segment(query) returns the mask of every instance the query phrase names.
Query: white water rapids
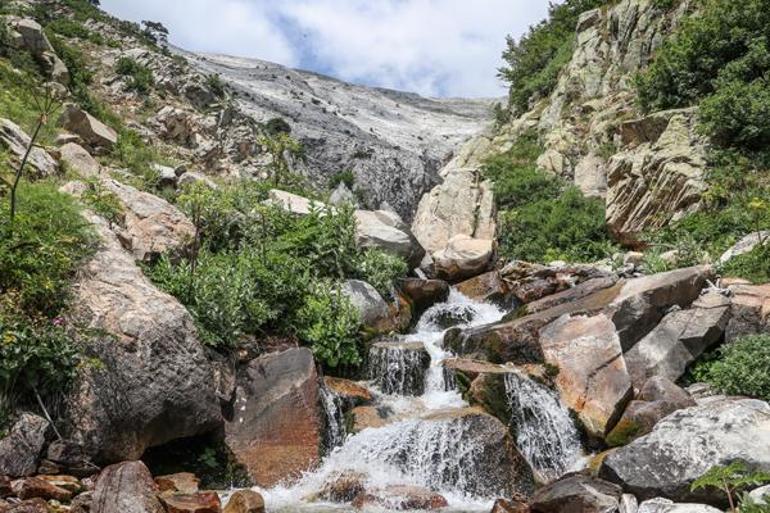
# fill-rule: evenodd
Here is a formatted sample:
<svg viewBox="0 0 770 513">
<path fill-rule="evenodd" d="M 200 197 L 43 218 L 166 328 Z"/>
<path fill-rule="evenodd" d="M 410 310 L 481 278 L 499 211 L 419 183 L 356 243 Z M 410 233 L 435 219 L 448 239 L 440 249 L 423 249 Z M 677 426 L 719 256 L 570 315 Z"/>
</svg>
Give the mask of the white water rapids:
<svg viewBox="0 0 770 513">
<path fill-rule="evenodd" d="M 438 492 L 447 499 L 450 511 L 464 512 L 487 511 L 500 493 L 485 475 L 484 463 L 489 459 L 484 446 L 476 441 L 479 435 L 468 430 L 462 422 L 454 422 L 450 413 L 469 406 L 458 391 L 447 383 L 442 361 L 455 356 L 442 348 L 444 332 L 452 326 L 471 327 L 497 322 L 506 313 L 491 304 L 474 302 L 453 289 L 447 302 L 435 305 L 422 315 L 413 333 L 400 337 L 384 348 L 372 349 L 370 364 L 371 381 L 361 382 L 375 394 L 375 407 L 388 412 L 388 423 L 382 427 L 369 427 L 355 434 L 346 434 L 340 402 L 327 390 L 322 397 L 329 424 L 327 442 L 337 446 L 324 458 L 319 468 L 307 473 L 296 483 L 267 490 L 257 489 L 263 495 L 269 511 L 350 511 L 352 506 L 314 500 L 324 485 L 344 472 L 365 475 L 365 489 L 381 489 L 391 485 L 417 485 Z M 523 455 L 541 475 L 551 477 L 562 473 L 581 452 L 577 433 L 565 409 L 560 405 L 556 394 L 526 377 L 517 375 L 516 379 L 506 379 L 505 388 L 514 418 L 519 422 L 516 439 Z M 431 360 L 426 370 L 424 354 L 417 343 L 422 343 Z M 422 355 L 421 359 L 409 353 L 416 344 Z M 415 379 L 422 379 L 418 393 L 413 393 Z M 393 382 L 393 377 L 410 382 L 409 386 Z M 399 354 L 397 347 L 411 348 Z M 539 414 L 540 404 L 547 410 Z"/>
</svg>

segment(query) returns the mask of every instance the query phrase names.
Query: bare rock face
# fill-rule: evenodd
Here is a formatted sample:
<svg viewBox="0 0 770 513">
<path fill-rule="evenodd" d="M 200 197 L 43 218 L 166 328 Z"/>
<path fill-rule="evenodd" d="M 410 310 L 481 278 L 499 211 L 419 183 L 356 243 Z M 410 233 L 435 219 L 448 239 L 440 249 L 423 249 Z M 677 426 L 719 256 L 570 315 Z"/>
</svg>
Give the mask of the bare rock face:
<svg viewBox="0 0 770 513">
<path fill-rule="evenodd" d="M 622 489 L 617 485 L 597 478 L 576 474 L 553 482 L 538 490 L 530 502 L 530 510 L 535 513 L 560 513 L 567 512 L 600 513 L 617 510 L 622 493 Z"/>
<path fill-rule="evenodd" d="M 176 253 L 193 240 L 195 233 L 195 227 L 185 215 L 174 206 L 163 199 L 112 179 L 105 179 L 101 182 L 105 188 L 116 195 L 124 207 L 125 213 L 123 224 L 124 229 L 118 233 L 122 243 L 139 261 L 149 261 L 165 253 Z"/>
<path fill-rule="evenodd" d="M 82 270 L 80 279 L 74 289 L 72 318 L 101 334 L 87 341 L 87 353 L 101 363 L 83 369 L 79 382 L 68 398 L 68 435 L 97 463 L 139 458 L 147 448 L 176 439 L 207 433 L 221 424 L 221 415 L 213 384 L 213 371 L 197 338 L 192 317 L 177 300 L 155 288 L 136 265 L 132 256 L 124 250 L 103 220 L 92 216 L 92 221 L 101 239 L 101 248 Z"/>
<path fill-rule="evenodd" d="M 655 114 L 656 118 L 669 117 L 667 127 L 658 137 L 613 156 L 609 164 L 606 223 L 615 237 L 625 245 L 639 245 L 639 237 L 644 231 L 657 229 L 695 210 L 698 206 L 701 195 L 706 189 L 704 174 L 706 165 L 705 156 L 705 143 L 697 133 L 695 112 L 691 110 L 660 113 Z"/>
<path fill-rule="evenodd" d="M 541 331 L 540 339 L 546 362 L 557 367 L 559 372 L 554 381 L 565 405 L 576 412 L 589 435 L 601 440 L 615 425 L 627 403 L 633 396 L 633 390 L 622 353 L 619 339 L 612 321 L 606 316 L 601 314 L 593 317 L 567 316 L 560 318 Z"/>
<path fill-rule="evenodd" d="M 323 420 L 319 397 L 319 381 L 312 354 L 308 348 L 298 348 L 262 356 L 250 362 L 239 378 L 231 414 L 225 425 L 225 442 L 239 463 L 243 465 L 256 484 L 263 487 L 269 487 L 286 480 L 298 478 L 302 472 L 310 469 L 319 462 L 321 454 Z"/>
<path fill-rule="evenodd" d="M 18 165 L 23 157 L 30 143 L 30 136 L 25 133 L 18 125 L 7 119 L 0 119 L 0 147 L 6 149 L 10 153 L 13 165 Z M 45 151 L 35 146 L 30 153 L 27 164 L 26 172 L 38 177 L 54 176 L 58 170 L 58 166 L 55 160 Z"/>
<path fill-rule="evenodd" d="M 94 151 L 110 150 L 117 142 L 118 137 L 117 132 L 103 123 L 87 112 L 74 105 L 68 105 L 65 109 L 60 118 L 59 123 L 65 129 L 79 136 Z"/>
<path fill-rule="evenodd" d="M 166 493 L 160 495 L 160 499 L 164 506 L 167 513 L 221 513 L 221 503 L 217 492 L 210 492 L 182 493 Z"/>
<path fill-rule="evenodd" d="M 725 335 L 726 342 L 731 342 L 743 336 L 765 332 L 770 328 L 770 284 L 759 285 L 741 284 L 735 284 L 728 287 L 733 296 L 731 302 L 731 315 Z"/>
<path fill-rule="evenodd" d="M 690 484 L 716 464 L 725 464 L 739 459 L 745 461 L 751 469 L 770 471 L 770 406 L 764 401 L 736 398 L 726 398 L 712 401 L 705 404 L 677 411 L 660 421 L 650 433 L 612 452 L 603 460 L 599 476 L 622 485 L 623 489 L 642 499 L 661 497 L 681 502 L 701 502 L 720 506 L 724 500 L 724 493 L 712 488 L 690 491 Z"/>
<path fill-rule="evenodd" d="M 147 467 L 141 461 L 129 461 L 106 467 L 99 475 L 90 508 L 90 513 L 165 513 L 163 506 L 157 497 L 158 489 Z"/>
<path fill-rule="evenodd" d="M 91 155 L 88 151 L 78 144 L 70 142 L 63 145 L 59 150 L 61 157 L 61 162 L 65 164 L 83 178 L 94 178 L 99 176 L 101 172 L 101 166 Z"/>
<path fill-rule="evenodd" d="M 455 282 L 475 276 L 485 271 L 489 265 L 493 254 L 494 246 L 494 240 L 488 239 L 475 239 L 466 235 L 457 235 L 448 241 L 447 246 L 442 250 L 433 254 L 435 270 L 437 276 L 450 282 Z"/>
<path fill-rule="evenodd" d="M 33 414 L 25 413 L 20 415 L 18 419 L 11 427 L 7 436 L 0 438 L 0 475 L 17 477 L 30 476 L 36 473 L 38 462 L 46 440 L 46 433 L 50 426 L 47 420 Z"/>
<path fill-rule="evenodd" d="M 362 248 L 377 248 L 403 258 L 412 268 L 417 268 L 426 253 L 412 234 L 409 228 L 398 215 L 392 212 L 382 210 L 374 211 L 356 210 L 355 215 L 358 246 Z"/>
<path fill-rule="evenodd" d="M 656 498 L 645 501 L 640 505 L 636 513 L 720 513 L 722 510 L 704 504 L 690 503 L 676 503 L 668 499 L 662 498 Z"/>
</svg>

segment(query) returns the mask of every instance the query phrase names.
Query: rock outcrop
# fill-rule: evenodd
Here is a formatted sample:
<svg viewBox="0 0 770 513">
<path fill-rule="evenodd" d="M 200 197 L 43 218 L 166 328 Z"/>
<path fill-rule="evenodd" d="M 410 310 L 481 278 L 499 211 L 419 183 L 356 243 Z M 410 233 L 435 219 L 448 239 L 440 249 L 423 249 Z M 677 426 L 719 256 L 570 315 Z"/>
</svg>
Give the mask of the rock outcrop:
<svg viewBox="0 0 770 513">
<path fill-rule="evenodd" d="M 20 127 L 10 120 L 0 118 L 0 147 L 8 151 L 14 165 L 19 165 L 24 156 L 31 141 L 30 136 L 25 133 Z M 55 160 L 45 151 L 38 147 L 33 147 L 28 158 L 27 165 L 28 165 L 27 172 L 36 177 L 43 177 L 52 176 L 56 174 L 58 170 L 58 166 Z"/>
<path fill-rule="evenodd" d="M 17 477 L 30 476 L 36 472 L 41 455 L 46 442 L 46 434 L 50 426 L 47 420 L 33 414 L 23 413 L 10 427 L 8 434 L 0 440 L 0 475 Z"/>
<path fill-rule="evenodd" d="M 59 120 L 59 124 L 67 130 L 77 135 L 88 145 L 90 150 L 95 153 L 99 153 L 109 150 L 117 143 L 118 135 L 116 131 L 99 120 L 84 110 L 77 106 L 71 104 L 66 106 Z"/>
<path fill-rule="evenodd" d="M 87 354 L 100 364 L 84 367 L 79 381 L 68 399 L 68 436 L 83 447 L 85 455 L 100 463 L 139 458 L 147 448 L 173 440 L 209 432 L 221 425 L 221 415 L 213 384 L 213 371 L 196 334 L 192 317 L 176 299 L 156 289 L 136 265 L 132 256 L 124 250 L 102 219 L 90 217 L 101 240 L 101 248 L 81 271 L 81 276 L 74 289 L 72 322 L 80 323 L 100 335 L 87 341 Z"/>
<path fill-rule="evenodd" d="M 622 490 L 618 485 L 595 478 L 577 474 L 558 480 L 539 489 L 530 501 L 530 510 L 535 513 L 559 513 L 568 512 L 601 513 L 618 510 Z"/>
</svg>

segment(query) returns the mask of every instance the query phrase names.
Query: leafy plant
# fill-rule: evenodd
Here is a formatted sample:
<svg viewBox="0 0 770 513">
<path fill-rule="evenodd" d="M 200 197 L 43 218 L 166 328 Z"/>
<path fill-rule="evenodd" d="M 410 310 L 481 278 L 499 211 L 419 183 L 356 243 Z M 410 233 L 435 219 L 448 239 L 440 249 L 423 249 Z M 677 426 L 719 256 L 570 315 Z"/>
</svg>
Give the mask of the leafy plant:
<svg viewBox="0 0 770 513">
<path fill-rule="evenodd" d="M 217 98 L 224 98 L 226 93 L 225 85 L 221 78 L 219 74 L 211 74 L 206 76 L 206 85 Z"/>
<path fill-rule="evenodd" d="M 334 189 L 341 183 L 345 184 L 348 189 L 352 190 L 355 184 L 355 175 L 352 170 L 347 169 L 336 173 L 331 177 L 329 181 L 329 185 L 330 189 Z"/>
<path fill-rule="evenodd" d="M 83 204 L 112 224 L 121 224 L 125 213 L 123 205 L 118 196 L 106 189 L 95 179 L 86 180 L 86 188 L 80 199 Z"/>
<path fill-rule="evenodd" d="M 392 296 L 393 281 L 406 275 L 409 270 L 407 263 L 399 257 L 383 251 L 375 249 L 368 249 L 358 259 L 354 275 L 370 284 L 384 297 L 388 297 Z"/>
<path fill-rule="evenodd" d="M 709 383 L 716 389 L 723 393 L 733 395 L 744 395 L 759 398 L 765 400 L 770 400 L 770 375 L 767 371 L 770 360 L 770 335 L 759 335 L 747 336 L 724 346 L 719 349 L 716 357 L 702 361 L 693 369 L 693 374 L 696 378 Z"/>
<path fill-rule="evenodd" d="M 296 176 L 292 175 L 290 165 L 286 158 L 298 157 L 302 155 L 302 149 L 301 144 L 285 132 L 277 132 L 270 136 L 261 137 L 258 142 L 264 147 L 266 151 L 272 158 L 271 162 L 269 166 L 270 178 L 273 182 L 274 186 L 279 186 L 296 180 Z"/>
<path fill-rule="evenodd" d="M 154 84 L 154 79 L 152 71 L 147 67 L 128 57 L 121 57 L 116 64 L 115 70 L 118 75 L 128 78 L 127 89 L 138 93 L 142 95 L 146 95 L 151 91 Z"/>
<path fill-rule="evenodd" d="M 744 461 L 737 460 L 726 466 L 715 466 L 711 468 L 703 475 L 692 483 L 690 491 L 694 491 L 705 488 L 716 488 L 724 492 L 729 503 L 731 513 L 737 513 L 737 509 L 734 496 L 737 491 L 744 489 L 749 486 L 757 486 L 770 481 L 770 473 L 750 470 Z"/>
</svg>

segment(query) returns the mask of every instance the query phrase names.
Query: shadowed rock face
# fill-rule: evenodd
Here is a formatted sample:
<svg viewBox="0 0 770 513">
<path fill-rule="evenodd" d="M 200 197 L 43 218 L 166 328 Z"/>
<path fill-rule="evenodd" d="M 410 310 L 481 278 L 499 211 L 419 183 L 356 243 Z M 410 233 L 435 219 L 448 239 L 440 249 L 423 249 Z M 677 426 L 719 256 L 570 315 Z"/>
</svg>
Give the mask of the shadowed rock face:
<svg viewBox="0 0 770 513">
<path fill-rule="evenodd" d="M 324 185 L 333 174 L 345 169 L 351 169 L 356 175 L 356 187 L 362 189 L 367 208 L 374 209 L 387 201 L 407 222 L 411 220 L 422 194 L 440 182 L 438 171 L 464 141 L 481 132 L 491 121 L 491 100 L 427 99 L 414 94 L 352 85 L 313 73 L 291 69 L 264 61 L 216 55 L 200 55 L 184 53 L 193 65 L 205 73 L 218 73 L 224 82 L 234 89 L 236 97 L 244 111 L 258 121 L 263 122 L 280 117 L 290 124 L 293 136 L 303 143 L 307 158 L 306 168 L 297 171 L 305 172 L 315 181 Z"/>
</svg>

